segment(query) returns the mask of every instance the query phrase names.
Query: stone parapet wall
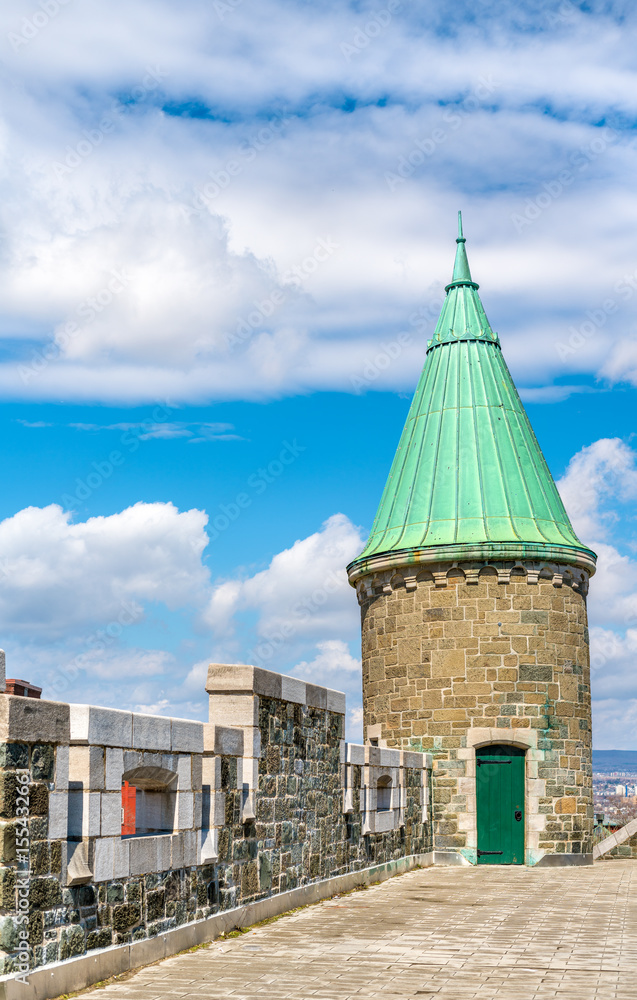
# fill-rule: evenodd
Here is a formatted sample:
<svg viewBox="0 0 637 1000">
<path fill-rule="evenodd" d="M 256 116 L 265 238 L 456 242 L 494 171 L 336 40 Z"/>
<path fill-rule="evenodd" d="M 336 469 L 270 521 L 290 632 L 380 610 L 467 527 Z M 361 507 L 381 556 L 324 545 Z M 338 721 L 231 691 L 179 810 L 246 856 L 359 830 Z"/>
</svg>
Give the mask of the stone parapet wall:
<svg viewBox="0 0 637 1000">
<path fill-rule="evenodd" d="M 619 858 L 637 858 L 637 818 L 634 818 L 611 834 L 606 837 L 596 844 L 593 851 L 593 860 Z"/>
<path fill-rule="evenodd" d="M 204 723 L 0 695 L 0 972 L 9 975 L 58 962 L 98 949 L 142 941 L 194 921 L 336 875 L 349 873 L 432 850 L 431 826 L 428 820 L 430 757 L 415 751 L 383 751 L 344 742 L 344 695 L 265 671 L 244 674 L 242 693 L 251 703 L 239 726 Z M 121 833 L 121 780 L 136 783 L 138 805 L 150 793 L 165 807 L 173 827 L 125 837 Z M 377 811 L 376 790 L 379 778 L 393 780 L 392 808 Z M 235 691 L 225 692 L 219 678 L 211 702 L 235 699 Z M 229 722 L 232 716 L 212 704 L 211 716 Z M 165 816 L 152 800 L 149 814 Z M 26 808 L 20 804 L 27 786 Z"/>
<path fill-rule="evenodd" d="M 431 751 L 434 756 L 434 833 L 436 849 L 460 851 L 475 861 L 475 746 L 491 742 L 514 743 L 527 748 L 527 861 L 534 863 L 547 854 L 590 854 L 593 825 L 589 661 L 586 601 L 587 574 L 564 566 L 526 567 L 511 563 L 482 566 L 443 565 L 417 572 L 411 568 L 358 582 L 362 621 L 364 723 L 366 734 L 380 736 L 383 745 Z"/>
</svg>

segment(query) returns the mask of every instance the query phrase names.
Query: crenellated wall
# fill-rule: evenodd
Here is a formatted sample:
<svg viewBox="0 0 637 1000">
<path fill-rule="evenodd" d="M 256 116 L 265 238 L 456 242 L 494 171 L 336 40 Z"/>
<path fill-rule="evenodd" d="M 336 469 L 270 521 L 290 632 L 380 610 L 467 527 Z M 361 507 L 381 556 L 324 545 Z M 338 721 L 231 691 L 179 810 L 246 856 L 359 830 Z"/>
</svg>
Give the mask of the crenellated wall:
<svg viewBox="0 0 637 1000">
<path fill-rule="evenodd" d="M 347 744 L 344 740 L 344 695 L 253 667 L 212 665 L 209 677 L 211 723 L 206 723 L 1 695 L 0 709 L 0 963 L 5 976 L 73 959 L 107 948 L 143 942 L 226 911 L 329 878 L 430 851 L 432 846 L 428 817 L 430 757 L 421 753 Z M 122 837 L 122 782 L 135 787 L 136 834 Z M 378 801 L 378 781 L 387 788 Z"/>
</svg>

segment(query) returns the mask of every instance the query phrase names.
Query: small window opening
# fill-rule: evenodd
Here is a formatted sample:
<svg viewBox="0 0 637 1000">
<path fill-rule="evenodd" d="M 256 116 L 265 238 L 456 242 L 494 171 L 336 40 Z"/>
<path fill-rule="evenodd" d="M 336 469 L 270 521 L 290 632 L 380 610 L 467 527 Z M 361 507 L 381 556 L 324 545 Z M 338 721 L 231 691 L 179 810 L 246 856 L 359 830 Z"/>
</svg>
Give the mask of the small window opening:
<svg viewBox="0 0 637 1000">
<path fill-rule="evenodd" d="M 174 833 L 177 779 L 176 773 L 160 767 L 141 766 L 124 774 L 122 781 L 122 820 L 121 833 L 122 837 L 145 836 Z"/>
<path fill-rule="evenodd" d="M 379 779 L 377 786 L 377 811 L 389 811 L 391 808 L 391 795 L 392 785 L 391 778 L 387 777 L 383 777 Z"/>
</svg>

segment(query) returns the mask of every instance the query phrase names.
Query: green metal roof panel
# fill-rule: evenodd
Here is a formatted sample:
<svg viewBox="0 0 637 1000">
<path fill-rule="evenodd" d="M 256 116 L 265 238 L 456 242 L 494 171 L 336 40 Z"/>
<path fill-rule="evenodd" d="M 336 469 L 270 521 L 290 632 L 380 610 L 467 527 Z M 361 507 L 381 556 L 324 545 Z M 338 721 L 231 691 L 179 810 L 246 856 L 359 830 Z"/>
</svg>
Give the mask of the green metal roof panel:
<svg viewBox="0 0 637 1000">
<path fill-rule="evenodd" d="M 596 559 L 575 534 L 501 352 L 497 335 L 492 332 L 469 271 L 464 238 L 460 229 L 454 274 L 418 385 L 367 545 L 353 566 L 380 555 L 443 546 L 487 546 L 492 556 L 499 542 L 511 559 L 511 545 L 555 552 L 555 546 L 579 550 L 589 563 Z"/>
</svg>

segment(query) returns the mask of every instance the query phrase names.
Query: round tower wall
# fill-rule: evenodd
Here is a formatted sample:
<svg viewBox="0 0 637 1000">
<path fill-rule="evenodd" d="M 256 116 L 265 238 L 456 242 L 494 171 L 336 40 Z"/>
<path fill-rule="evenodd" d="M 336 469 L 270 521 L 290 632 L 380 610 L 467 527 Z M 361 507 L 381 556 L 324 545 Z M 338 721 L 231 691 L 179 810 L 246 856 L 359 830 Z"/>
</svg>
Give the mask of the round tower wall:
<svg viewBox="0 0 637 1000">
<path fill-rule="evenodd" d="M 477 859 L 476 748 L 494 743 L 514 744 L 526 749 L 525 842 L 527 864 L 591 861 L 593 824 L 590 681 L 586 599 L 587 573 L 564 566 L 514 568 L 504 565 L 439 566 L 416 574 L 415 567 L 358 581 L 357 587 L 362 609 L 363 701 L 366 739 L 377 737 L 386 746 L 421 749 L 434 753 L 434 814 L 436 850 L 457 851 L 474 864 Z"/>
</svg>

